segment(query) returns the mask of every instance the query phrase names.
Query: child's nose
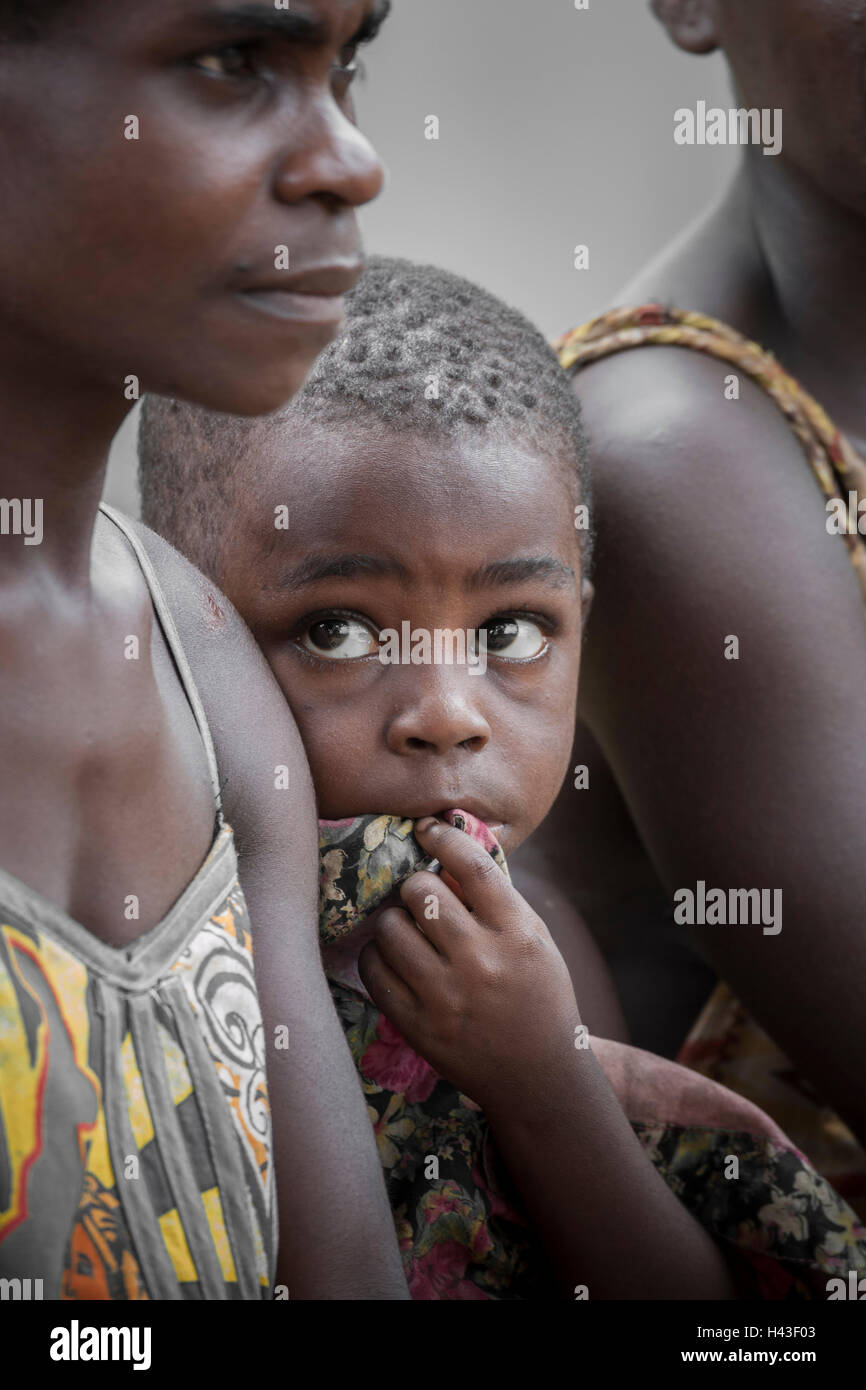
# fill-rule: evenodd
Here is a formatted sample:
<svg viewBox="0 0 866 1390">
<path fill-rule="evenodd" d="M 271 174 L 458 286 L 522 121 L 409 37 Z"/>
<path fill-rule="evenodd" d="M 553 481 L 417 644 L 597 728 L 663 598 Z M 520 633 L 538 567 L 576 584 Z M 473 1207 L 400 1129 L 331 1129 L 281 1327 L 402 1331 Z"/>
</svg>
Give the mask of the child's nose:
<svg viewBox="0 0 866 1390">
<path fill-rule="evenodd" d="M 480 752 L 490 740 L 491 730 L 483 714 L 464 693 L 452 685 L 447 689 L 427 692 L 392 716 L 387 729 L 387 744 L 390 750 L 402 755 L 422 753 L 446 754 L 461 746 L 472 752 Z"/>
</svg>

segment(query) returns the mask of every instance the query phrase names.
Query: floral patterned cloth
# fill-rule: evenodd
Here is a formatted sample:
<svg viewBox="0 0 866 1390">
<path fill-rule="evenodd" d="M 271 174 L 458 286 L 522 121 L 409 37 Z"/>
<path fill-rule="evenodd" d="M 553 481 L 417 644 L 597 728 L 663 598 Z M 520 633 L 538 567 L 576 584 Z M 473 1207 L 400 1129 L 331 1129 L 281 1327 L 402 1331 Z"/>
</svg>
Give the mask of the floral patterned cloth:
<svg viewBox="0 0 866 1390">
<path fill-rule="evenodd" d="M 826 1298 L 828 1279 L 866 1273 L 866 1232 L 848 1206 L 761 1110 L 727 1089 L 679 1065 L 625 1045 L 592 1038 L 591 1047 L 652 1163 L 697 1219 L 737 1256 L 744 1298 Z M 543 1299 L 557 1296 L 552 1271 L 501 1162 L 483 1111 L 415 1053 L 362 989 L 331 977 L 331 989 L 362 1084 L 375 1133 L 412 1298 L 419 1299 Z M 363 920 L 413 872 L 431 863 L 412 836 L 412 822 L 386 816 L 361 816 L 348 821 L 320 822 L 321 887 L 320 924 L 322 946 L 363 939 Z M 452 811 L 446 818 L 480 841 L 507 873 L 504 855 L 487 827 L 464 812 Z"/>
<path fill-rule="evenodd" d="M 849 503 L 848 493 L 866 499 L 866 463 L 818 404 L 791 375 L 785 372 L 773 355 L 726 324 L 704 315 L 653 304 L 614 310 L 562 336 L 554 344 L 563 368 L 574 376 L 586 365 L 619 352 L 653 345 L 683 347 L 720 360 L 748 375 L 773 401 L 796 435 L 824 498 Z M 719 983 L 688 1035 L 677 1060 L 739 1093 L 772 1115 L 862 1219 L 866 1220 L 866 1154 L 844 1122 L 829 1108 L 724 983 Z M 840 534 L 866 600 L 866 537 L 850 527 Z"/>
<path fill-rule="evenodd" d="M 319 922 L 320 943 L 329 945 L 347 935 L 413 873 L 430 867 L 432 860 L 424 854 L 413 835 L 414 821 L 385 815 L 320 822 L 320 899 Z M 485 824 L 465 812 L 454 810 L 446 816 L 452 825 L 464 830 L 484 846 L 507 875 L 508 871 L 503 851 Z"/>
</svg>

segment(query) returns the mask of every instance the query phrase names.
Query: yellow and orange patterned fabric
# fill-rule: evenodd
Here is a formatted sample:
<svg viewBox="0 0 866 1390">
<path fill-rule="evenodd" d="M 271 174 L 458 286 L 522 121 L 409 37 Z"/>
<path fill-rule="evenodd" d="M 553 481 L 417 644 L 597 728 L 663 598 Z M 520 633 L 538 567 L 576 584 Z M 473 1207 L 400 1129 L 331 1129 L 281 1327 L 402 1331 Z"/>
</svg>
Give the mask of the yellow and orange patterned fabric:
<svg viewBox="0 0 866 1390">
<path fill-rule="evenodd" d="M 222 822 L 214 751 L 200 701 L 164 598 L 140 542 L 116 513 L 103 509 L 127 536 L 145 571 L 157 613 L 202 734 L 214 787 L 216 826 L 213 846 L 199 872 L 162 922 L 124 949 L 111 947 L 13 876 L 0 869 L 0 1278 L 41 1280 L 45 1299 L 269 1299 L 276 1261 L 276 1211 L 263 1027 L 255 983 L 250 925 L 238 877 L 233 831 Z"/>
</svg>

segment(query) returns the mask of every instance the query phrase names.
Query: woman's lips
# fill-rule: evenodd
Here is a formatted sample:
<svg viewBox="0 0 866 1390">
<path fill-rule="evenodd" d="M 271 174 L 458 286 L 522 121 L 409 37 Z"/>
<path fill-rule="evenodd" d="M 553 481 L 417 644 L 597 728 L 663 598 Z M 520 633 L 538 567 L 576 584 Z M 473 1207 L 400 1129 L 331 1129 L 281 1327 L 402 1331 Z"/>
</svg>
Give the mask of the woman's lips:
<svg viewBox="0 0 866 1390">
<path fill-rule="evenodd" d="M 240 291 L 240 298 L 251 308 L 270 317 L 298 324 L 308 323 L 314 325 L 339 325 L 343 319 L 345 310 L 343 294 L 316 294 L 297 291 L 274 289 Z"/>
</svg>

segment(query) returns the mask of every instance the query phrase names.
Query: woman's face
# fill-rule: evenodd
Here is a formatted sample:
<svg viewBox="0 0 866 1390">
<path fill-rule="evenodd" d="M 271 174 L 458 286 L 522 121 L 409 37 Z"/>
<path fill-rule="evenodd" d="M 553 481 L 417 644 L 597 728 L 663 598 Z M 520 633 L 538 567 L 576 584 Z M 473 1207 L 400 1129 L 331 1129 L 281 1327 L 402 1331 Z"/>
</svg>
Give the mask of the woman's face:
<svg viewBox="0 0 866 1390">
<path fill-rule="evenodd" d="M 783 110 L 782 160 L 797 169 L 828 196 L 859 213 L 866 214 L 866 0 L 696 0 L 653 0 L 653 7 L 675 41 L 689 51 L 706 52 L 719 46 L 729 60 L 737 90 L 736 104 L 748 108 Z M 773 173 L 774 159 L 762 159 L 762 173 Z"/>
<path fill-rule="evenodd" d="M 228 0 L 153 0 L 131 5 L 112 0 L 77 0 L 61 9 L 38 40 L 0 46 L 0 181 L 5 192 L 0 234 L 0 341 L 13 346 L 17 362 L 51 374 L 69 370 L 98 390 L 135 375 L 143 390 L 184 398 L 221 411 L 248 415 L 275 409 L 293 394 L 340 325 L 342 295 L 360 272 L 361 250 L 354 209 L 378 195 L 384 178 L 381 162 L 355 126 L 350 87 L 356 48 L 384 17 L 388 0 L 291 0 L 290 8 Z"/>
</svg>

